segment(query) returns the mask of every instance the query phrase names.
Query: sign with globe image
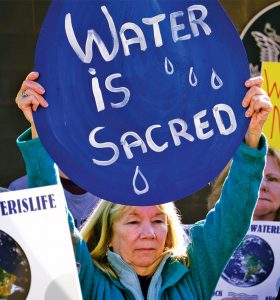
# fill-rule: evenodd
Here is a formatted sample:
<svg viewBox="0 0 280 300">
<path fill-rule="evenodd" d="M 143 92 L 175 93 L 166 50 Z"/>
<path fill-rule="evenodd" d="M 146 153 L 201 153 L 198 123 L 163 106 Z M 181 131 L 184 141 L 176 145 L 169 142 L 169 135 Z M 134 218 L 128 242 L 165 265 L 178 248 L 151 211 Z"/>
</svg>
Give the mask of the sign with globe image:
<svg viewBox="0 0 280 300">
<path fill-rule="evenodd" d="M 52 185 L 48 186 L 0 193 L 0 300 L 82 300 L 76 264 L 74 256 L 73 247 L 65 208 L 66 202 L 63 189 L 60 185 Z"/>
<path fill-rule="evenodd" d="M 212 297 L 211 300 L 275 300 L 280 290 L 280 256 L 278 255 L 280 252 L 280 222 L 272 221 L 252 221 L 245 237 L 230 259 L 219 280 Z"/>
<path fill-rule="evenodd" d="M 247 235 L 233 255 L 230 260 L 227 266 L 222 275 L 222 278 L 232 285 L 239 287 L 251 287 L 259 284 L 263 282 L 270 275 L 274 265 L 274 254 L 272 249 L 266 241 L 260 237 L 255 235 Z"/>
</svg>

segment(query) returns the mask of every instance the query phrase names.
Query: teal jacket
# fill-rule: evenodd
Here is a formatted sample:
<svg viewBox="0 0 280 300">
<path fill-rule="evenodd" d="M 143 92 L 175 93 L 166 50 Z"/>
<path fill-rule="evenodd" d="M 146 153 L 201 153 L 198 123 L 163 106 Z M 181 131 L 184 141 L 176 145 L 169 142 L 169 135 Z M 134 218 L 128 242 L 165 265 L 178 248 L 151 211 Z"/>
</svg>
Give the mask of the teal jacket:
<svg viewBox="0 0 280 300">
<path fill-rule="evenodd" d="M 234 156 L 232 165 L 227 179 L 224 185 L 221 197 L 214 209 L 207 214 L 206 219 L 193 225 L 190 230 L 191 241 L 187 249 L 190 260 L 189 269 L 182 263 L 168 257 L 161 266 L 160 285 L 153 291 L 157 293 L 152 300 L 178 300 L 182 299 L 195 300 L 199 299 L 204 300 L 210 299 L 220 276 L 229 259 L 247 232 L 258 196 L 259 187 L 261 183 L 267 145 L 264 137 L 262 137 L 258 149 L 252 149 L 242 144 Z M 133 293 L 132 288 L 105 274 L 93 264 L 86 245 L 73 224 L 73 220 L 69 214 L 69 223 L 72 234 L 76 236 L 75 251 L 76 260 L 79 267 L 79 277 L 84 300 L 107 300 L 138 299 L 139 294 Z M 57 180 L 53 163 L 41 144 L 39 139 L 30 140 L 30 130 L 19 136 L 18 143 L 25 160 L 30 180 L 30 187 L 54 184 Z M 131 268 L 123 263 L 124 270 Z"/>
</svg>

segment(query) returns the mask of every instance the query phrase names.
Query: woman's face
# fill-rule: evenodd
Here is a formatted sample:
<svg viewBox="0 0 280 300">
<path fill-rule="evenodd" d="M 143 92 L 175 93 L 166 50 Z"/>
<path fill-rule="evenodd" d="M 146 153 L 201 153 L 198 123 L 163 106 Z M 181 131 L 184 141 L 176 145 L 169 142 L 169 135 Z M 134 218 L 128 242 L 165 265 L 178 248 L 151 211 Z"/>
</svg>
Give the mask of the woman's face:
<svg viewBox="0 0 280 300">
<path fill-rule="evenodd" d="M 113 223 L 112 234 L 112 239 L 109 246 L 112 247 L 114 252 L 120 254 L 124 261 L 125 261 L 140 275 L 148 275 L 154 272 L 159 262 L 158 258 L 163 253 L 166 242 L 168 231 L 167 216 L 163 213 L 155 206 L 147 206 L 145 207 L 128 207 L 120 218 Z"/>
<path fill-rule="evenodd" d="M 277 211 L 280 207 L 280 170 L 278 166 L 275 158 L 269 155 L 267 157 L 266 165 L 264 171 L 264 178 L 261 184 L 258 202 L 254 212 L 254 220 L 274 220 Z"/>
</svg>

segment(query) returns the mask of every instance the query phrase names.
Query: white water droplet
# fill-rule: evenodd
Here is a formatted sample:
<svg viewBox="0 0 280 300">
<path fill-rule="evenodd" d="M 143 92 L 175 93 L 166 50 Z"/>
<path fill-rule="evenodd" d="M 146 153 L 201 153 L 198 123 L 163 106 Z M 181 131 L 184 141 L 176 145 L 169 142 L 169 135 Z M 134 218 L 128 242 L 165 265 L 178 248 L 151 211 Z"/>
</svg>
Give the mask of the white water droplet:
<svg viewBox="0 0 280 300">
<path fill-rule="evenodd" d="M 197 78 L 193 70 L 193 67 L 191 67 L 189 73 L 189 81 L 190 85 L 194 87 L 197 86 Z"/>
<path fill-rule="evenodd" d="M 149 188 L 149 185 L 146 179 L 141 171 L 140 172 L 139 166 L 136 166 L 135 175 L 134 173 L 133 180 L 133 186 L 134 192 L 138 195 L 144 194 L 144 193 L 148 192 Z M 139 190 L 136 186 L 136 180 L 139 176 L 139 178 L 141 177 L 143 181 L 145 186 L 144 187 L 143 189 Z"/>
<path fill-rule="evenodd" d="M 172 75 L 174 73 L 174 69 L 173 65 L 170 60 L 166 57 L 165 58 L 165 70 L 168 75 Z"/>
<path fill-rule="evenodd" d="M 96 70 L 93 68 L 89 68 L 88 72 L 92 75 L 95 75 L 96 74 Z"/>
<path fill-rule="evenodd" d="M 211 83 L 212 88 L 216 90 L 222 87 L 223 86 L 223 82 L 220 77 L 216 74 L 215 70 L 212 67 Z"/>
</svg>

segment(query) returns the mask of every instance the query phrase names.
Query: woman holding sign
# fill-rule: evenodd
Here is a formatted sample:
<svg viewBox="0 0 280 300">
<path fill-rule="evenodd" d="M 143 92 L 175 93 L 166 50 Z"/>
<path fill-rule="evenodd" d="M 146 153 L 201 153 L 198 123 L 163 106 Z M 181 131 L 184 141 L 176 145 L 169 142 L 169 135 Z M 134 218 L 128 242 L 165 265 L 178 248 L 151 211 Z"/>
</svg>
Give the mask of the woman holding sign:
<svg viewBox="0 0 280 300">
<path fill-rule="evenodd" d="M 76 241 L 74 246 L 76 258 L 79 267 L 79 276 L 83 295 L 83 299 L 146 299 L 150 300 L 159 299 L 210 299 L 221 273 L 235 249 L 246 234 L 258 196 L 258 192 L 262 177 L 262 172 L 265 164 L 266 142 L 261 133 L 262 128 L 272 107 L 267 95 L 260 87 L 262 83 L 262 78 L 258 77 L 246 80 L 245 85 L 249 89 L 242 102 L 242 107 L 247 108 L 246 116 L 251 119 L 244 141 L 235 154 L 229 175 L 224 185 L 222 194 L 216 207 L 207 216 L 205 220 L 193 225 L 190 231 L 190 244 L 185 243 L 184 233 L 173 203 L 163 204 L 155 206 L 136 207 L 121 205 L 102 201 L 96 209 L 82 230 L 82 235 L 85 242 L 74 228 L 72 218 L 68 217 L 72 233 Z M 17 104 L 31 124 L 32 130 L 27 131 L 17 140 L 21 149 L 28 148 L 28 144 L 33 143 L 44 150 L 38 139 L 32 116 L 32 111 L 36 111 L 38 106 L 47 107 L 47 103 L 43 97 L 44 90 L 35 80 L 39 77 L 39 73 L 33 72 L 28 75 L 21 88 L 16 99 Z M 42 179 L 32 184 L 41 185 L 55 184 L 53 177 L 36 174 L 40 168 L 37 167 L 30 171 L 33 178 Z M 49 173 L 54 172 L 51 160 L 46 154 L 43 160 L 37 161 L 38 165 L 49 166 Z M 35 139 L 31 142 L 31 133 Z"/>
</svg>

